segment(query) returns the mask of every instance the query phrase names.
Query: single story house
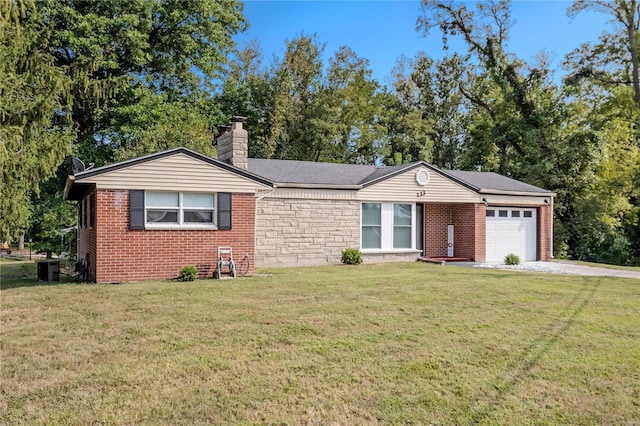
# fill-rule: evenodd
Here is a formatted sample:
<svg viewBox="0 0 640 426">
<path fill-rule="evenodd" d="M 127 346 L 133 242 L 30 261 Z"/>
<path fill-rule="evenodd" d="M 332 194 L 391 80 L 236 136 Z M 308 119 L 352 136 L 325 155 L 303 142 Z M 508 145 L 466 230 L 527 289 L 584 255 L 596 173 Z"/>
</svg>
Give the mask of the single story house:
<svg viewBox="0 0 640 426">
<path fill-rule="evenodd" d="M 177 148 L 101 167 L 78 171 L 66 181 L 64 199 L 78 202 L 78 255 L 88 260 L 92 281 L 113 282 L 174 278 L 185 265 L 195 265 L 201 276 L 213 276 L 219 246 L 231 246 L 239 274 L 253 274 L 257 266 L 309 265 L 339 262 L 343 248 L 353 247 L 361 249 L 365 261 L 414 260 L 420 257 L 469 259 L 478 262 L 502 262 L 508 253 L 517 254 L 523 261 L 552 259 L 552 216 L 554 193 L 495 173 L 441 170 L 422 161 L 393 167 L 248 158 L 248 137 L 241 120 L 236 120 L 218 139 L 218 158 L 211 158 L 184 148 Z"/>
</svg>

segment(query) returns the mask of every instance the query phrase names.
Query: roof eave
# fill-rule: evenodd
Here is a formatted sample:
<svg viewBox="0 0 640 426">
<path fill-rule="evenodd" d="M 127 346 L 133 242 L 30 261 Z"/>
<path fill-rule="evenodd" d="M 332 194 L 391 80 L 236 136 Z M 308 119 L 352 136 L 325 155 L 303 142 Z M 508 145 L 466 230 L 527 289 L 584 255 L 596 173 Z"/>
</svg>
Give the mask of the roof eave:
<svg viewBox="0 0 640 426">
<path fill-rule="evenodd" d="M 69 175 L 65 183 L 65 187 L 63 193 L 63 200 L 68 201 L 79 201 L 83 199 L 88 192 L 95 188 L 95 183 L 78 182 L 73 175 Z"/>
<path fill-rule="evenodd" d="M 67 201 L 67 200 L 75 179 L 73 175 L 69 175 L 66 180 L 64 189 L 63 194 L 63 200 Z"/>
<path fill-rule="evenodd" d="M 319 184 L 291 183 L 281 183 L 277 182 L 273 184 L 274 188 L 287 188 L 310 189 L 325 189 L 348 190 L 358 190 L 362 188 L 362 185 L 350 185 L 328 184 Z"/>
<path fill-rule="evenodd" d="M 523 196 L 546 197 L 555 197 L 557 193 L 551 192 L 538 192 L 516 191 L 501 190 L 491 189 L 486 189 L 482 188 L 477 191 L 482 194 L 503 195 Z"/>
</svg>

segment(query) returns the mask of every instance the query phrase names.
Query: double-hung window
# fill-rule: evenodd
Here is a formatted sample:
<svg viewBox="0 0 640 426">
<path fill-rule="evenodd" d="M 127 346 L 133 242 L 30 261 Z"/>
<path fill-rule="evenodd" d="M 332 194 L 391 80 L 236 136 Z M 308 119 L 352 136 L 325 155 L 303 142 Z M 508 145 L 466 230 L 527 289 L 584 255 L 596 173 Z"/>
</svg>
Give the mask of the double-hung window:
<svg viewBox="0 0 640 426">
<path fill-rule="evenodd" d="M 381 217 L 381 203 L 362 203 L 362 249 L 377 249 L 381 248 L 381 230 L 382 226 Z"/>
<path fill-rule="evenodd" d="M 412 248 L 412 237 L 414 233 L 412 231 L 412 204 L 394 204 L 393 235 L 393 248 L 398 249 L 403 248 L 408 249 Z"/>
<path fill-rule="evenodd" d="M 361 212 L 361 248 L 364 250 L 403 250 L 415 248 L 416 243 L 415 238 L 416 221 L 415 220 L 415 204 L 403 203 L 362 203 Z"/>
<path fill-rule="evenodd" d="M 215 227 L 215 194 L 211 193 L 202 193 L 147 191 L 145 193 L 145 211 L 146 225 L 152 227 Z"/>
</svg>

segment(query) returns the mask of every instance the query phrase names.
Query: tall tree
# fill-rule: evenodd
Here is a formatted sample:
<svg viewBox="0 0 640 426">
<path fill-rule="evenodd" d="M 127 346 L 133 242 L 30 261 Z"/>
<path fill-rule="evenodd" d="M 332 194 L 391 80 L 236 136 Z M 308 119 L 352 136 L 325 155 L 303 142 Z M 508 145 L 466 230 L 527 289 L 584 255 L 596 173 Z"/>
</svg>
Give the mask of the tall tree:
<svg viewBox="0 0 640 426">
<path fill-rule="evenodd" d="M 576 199 L 572 249 L 574 256 L 586 260 L 614 263 L 640 263 L 640 196 L 637 183 L 640 172 L 640 34 L 640 5 L 636 0 L 614 1 L 592 0 L 576 0 L 567 11 L 573 17 L 585 11 L 596 11 L 611 17 L 609 30 L 602 33 L 596 43 L 585 43 L 567 55 L 564 65 L 569 73 L 564 81 L 575 102 L 582 104 L 587 112 L 588 120 L 585 127 L 591 131 L 599 154 L 594 160 L 593 178 L 587 187 L 588 191 Z"/>
<path fill-rule="evenodd" d="M 598 226 L 597 217 L 583 214 L 590 189 L 595 189 L 598 184 L 594 177 L 602 164 L 599 157 L 606 139 L 589 120 L 589 110 L 584 102 L 575 102 L 575 92 L 563 93 L 550 81 L 548 67 L 543 57 L 537 64 L 528 64 L 506 50 L 511 19 L 508 1 L 490 1 L 478 3 L 475 8 L 463 2 L 427 0 L 424 4 L 424 15 L 419 18 L 418 28 L 426 32 L 436 29 L 441 30 L 446 48 L 450 36 L 460 36 L 468 48 L 466 60 L 476 63 L 473 78 L 466 79 L 468 83 L 459 85 L 460 92 L 470 103 L 461 167 L 469 169 L 479 165 L 485 170 L 493 170 L 557 192 L 555 215 L 556 254 L 577 256 L 582 246 L 602 251 L 604 246 L 596 247 L 594 240 L 586 241 L 580 233 L 591 226 Z M 623 212 L 632 210 L 616 209 L 617 213 L 610 213 L 599 218 L 614 218 L 619 212 L 627 218 L 623 223 L 633 223 L 633 214 L 627 216 Z M 626 243 L 617 241 L 616 247 L 624 247 Z M 616 225 L 609 229 L 620 230 L 621 226 Z"/>
<path fill-rule="evenodd" d="M 32 193 L 39 193 L 41 182 L 54 174 L 58 166 L 70 151 L 73 135 L 70 112 L 72 106 L 71 89 L 72 81 L 63 68 L 56 65 L 53 49 L 47 47 L 52 34 L 44 18 L 25 11 L 25 4 L 10 1 L 0 3 L 0 84 L 0 166 L 2 177 L 0 200 L 0 234 L 2 240 L 15 238 L 26 230 L 32 210 L 30 199 Z"/>
<path fill-rule="evenodd" d="M 326 161 L 332 161 L 346 163 L 358 163 L 373 164 L 383 155 L 381 142 L 384 131 L 379 120 L 382 99 L 378 92 L 379 84 L 372 79 L 368 60 L 360 57 L 351 49 L 347 47 L 341 47 L 329 61 L 329 68 L 320 100 L 326 119 L 330 126 L 327 130 L 330 136 L 326 142 L 319 159 Z"/>
<path fill-rule="evenodd" d="M 400 104 L 390 109 L 391 115 L 389 135 L 389 162 L 397 163 L 399 157 L 405 162 L 419 160 L 429 161 L 435 165 L 448 169 L 459 168 L 465 129 L 465 119 L 468 106 L 466 100 L 462 95 L 460 87 L 464 80 L 464 67 L 458 54 L 435 61 L 423 54 L 419 54 L 413 59 L 401 58 L 394 70 L 393 90 Z"/>
<path fill-rule="evenodd" d="M 256 42 L 250 44 L 231 62 L 219 101 L 226 115 L 244 115 L 248 117 L 247 128 L 251 135 L 249 150 L 250 156 L 315 161 L 370 163 L 376 162 L 382 156 L 381 135 L 384 131 L 379 122 L 381 99 L 378 95 L 379 84 L 372 79 L 368 61 L 357 56 L 351 49 L 344 47 L 335 52 L 326 69 L 322 59 L 324 48 L 315 35 L 301 35 L 287 42 L 283 58 L 275 58 L 269 68 L 263 69 Z"/>
<path fill-rule="evenodd" d="M 426 34 L 437 28 L 442 32 L 444 47 L 448 48 L 448 36 L 461 36 L 468 48 L 467 59 L 474 57 L 478 62 L 478 71 L 483 76 L 477 85 L 460 91 L 476 109 L 485 113 L 485 119 L 492 131 L 490 148 L 497 149 L 497 171 L 501 173 L 540 184 L 536 177 L 545 175 L 543 171 L 519 167 L 526 164 L 541 165 L 548 169 L 540 159 L 552 157 L 552 143 L 555 123 L 548 113 L 559 105 L 550 92 L 554 89 L 549 83 L 547 67 L 531 67 L 512 54 L 506 52 L 505 47 L 512 22 L 510 12 L 510 1 L 494 0 L 476 3 L 476 9 L 469 9 L 466 2 L 424 0 L 423 5 L 424 14 L 418 18 L 418 27 Z M 481 154 L 475 161 L 484 167 L 494 167 Z M 483 138 L 487 136 L 487 132 L 483 130 L 475 135 Z M 488 145 L 486 139 L 479 143 Z"/>
<path fill-rule="evenodd" d="M 60 135 L 55 126 L 67 119 L 63 128 L 66 138 L 52 160 L 50 174 L 61 163 L 65 155 L 73 151 L 89 161 L 101 164 L 116 158 L 123 158 L 192 141 L 191 147 L 203 148 L 220 119 L 212 99 L 212 83 L 220 74 L 233 43 L 232 36 L 246 27 L 240 2 L 233 0 L 198 0 L 176 1 L 143 0 L 99 2 L 67 0 L 59 1 L 35 0 L 23 3 L 16 18 L 3 25 L 2 37 L 11 43 L 13 34 L 3 30 L 18 22 L 25 29 L 34 28 L 32 37 L 26 32 L 29 43 L 8 45 L 16 60 L 3 62 L 3 66 L 9 66 L 8 72 L 45 80 L 52 86 L 46 93 L 51 99 L 37 104 L 42 115 L 53 123 L 35 122 L 38 131 L 51 135 Z M 26 65 L 32 67 L 36 64 L 30 58 L 39 58 L 54 71 L 29 74 L 20 69 Z M 51 204 L 59 194 L 53 189 L 32 198 L 32 203 Z M 12 114 L 25 121 L 29 118 L 20 104 L 4 104 L 8 110 L 3 117 Z M 29 151 L 25 162 L 48 164 L 42 152 Z M 44 99 L 43 83 L 34 82 L 30 85 Z M 25 195 L 36 187 L 30 183 L 23 186 Z M 69 171 L 63 165 L 58 172 L 58 179 Z M 10 221 L 7 228 L 17 229 L 17 221 Z M 14 1 L 2 3 L 15 11 Z M 17 174 L 27 176 L 30 169 L 26 167 Z M 14 80 L 8 80 L 2 84 L 14 84 Z M 46 111 L 44 107 L 56 103 Z M 62 188 L 50 184 L 48 188 Z M 15 206 L 8 206 L 15 213 Z M 8 151 L 18 152 L 15 147 Z M 55 74 L 59 80 L 50 77 Z"/>
<path fill-rule="evenodd" d="M 604 31 L 596 43 L 585 43 L 568 55 L 565 62 L 565 67 L 571 72 L 566 81 L 574 82 L 578 79 L 589 78 L 606 87 L 612 87 L 623 85 L 631 87 L 633 91 L 633 98 L 636 106 L 640 108 L 640 3 L 636 0 L 575 0 L 568 10 L 568 16 L 573 17 L 585 11 L 595 11 L 611 16 L 613 32 Z"/>
</svg>

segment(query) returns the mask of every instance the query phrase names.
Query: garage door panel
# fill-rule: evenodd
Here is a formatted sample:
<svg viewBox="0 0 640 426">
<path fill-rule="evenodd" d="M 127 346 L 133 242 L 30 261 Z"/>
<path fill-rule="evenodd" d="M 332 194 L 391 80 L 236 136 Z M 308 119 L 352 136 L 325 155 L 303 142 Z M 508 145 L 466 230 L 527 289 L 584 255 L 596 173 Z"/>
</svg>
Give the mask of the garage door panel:
<svg viewBox="0 0 640 426">
<path fill-rule="evenodd" d="M 537 223 L 535 217 L 536 211 L 533 209 L 501 208 L 496 210 L 495 216 L 488 216 L 486 219 L 486 253 L 487 261 L 492 262 L 502 262 L 507 254 L 513 253 L 519 256 L 521 260 L 526 261 L 537 260 L 537 246 L 536 229 Z M 504 213 L 500 217 L 497 210 L 509 212 L 505 217 Z M 524 217 L 523 211 L 530 212 L 526 214 L 532 217 Z"/>
</svg>

